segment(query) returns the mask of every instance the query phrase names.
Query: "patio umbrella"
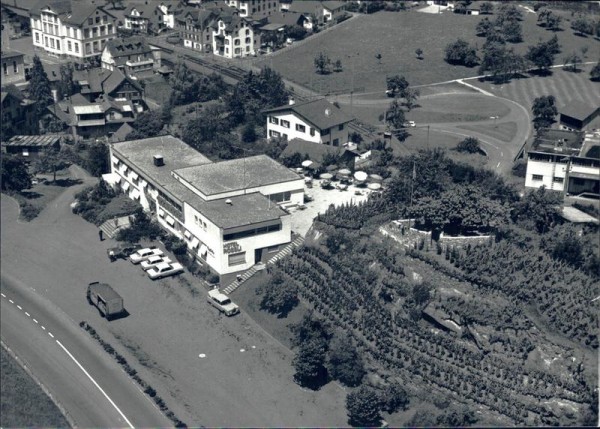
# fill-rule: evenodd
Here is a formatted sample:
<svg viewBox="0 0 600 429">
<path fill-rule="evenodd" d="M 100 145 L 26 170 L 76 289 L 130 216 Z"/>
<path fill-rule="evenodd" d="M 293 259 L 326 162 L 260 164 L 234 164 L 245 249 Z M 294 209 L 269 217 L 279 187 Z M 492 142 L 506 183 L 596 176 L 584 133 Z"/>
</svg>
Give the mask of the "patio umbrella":
<svg viewBox="0 0 600 429">
<path fill-rule="evenodd" d="M 333 175 L 329 173 L 324 173 L 319 176 L 320 179 L 328 180 L 332 179 Z"/>
<path fill-rule="evenodd" d="M 349 169 L 342 169 L 338 171 L 338 173 L 339 175 L 348 176 L 352 173 L 351 172 Z"/>
<path fill-rule="evenodd" d="M 383 181 L 383 177 L 377 174 L 371 174 L 369 177 L 372 181 L 379 182 Z"/>
<path fill-rule="evenodd" d="M 362 182 L 366 181 L 366 180 L 368 176 L 366 172 L 362 171 L 358 171 L 354 173 L 354 177 L 357 181 Z"/>
<path fill-rule="evenodd" d="M 310 160 L 306 160 L 301 163 L 302 167 L 308 167 L 312 165 L 313 163 L 314 162 Z"/>
<path fill-rule="evenodd" d="M 369 189 L 372 190 L 377 190 L 381 189 L 381 184 L 377 183 L 370 183 L 368 186 Z"/>
</svg>

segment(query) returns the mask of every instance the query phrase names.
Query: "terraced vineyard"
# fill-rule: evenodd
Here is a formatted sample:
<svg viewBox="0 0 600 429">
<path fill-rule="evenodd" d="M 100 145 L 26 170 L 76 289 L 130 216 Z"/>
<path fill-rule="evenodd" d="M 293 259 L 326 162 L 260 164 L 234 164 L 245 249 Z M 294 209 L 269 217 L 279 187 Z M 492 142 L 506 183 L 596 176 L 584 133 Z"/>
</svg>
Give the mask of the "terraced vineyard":
<svg viewBox="0 0 600 429">
<path fill-rule="evenodd" d="M 347 246 L 333 254 L 322 244 L 307 245 L 279 264 L 279 268 L 298 285 L 302 298 L 324 317 L 353 336 L 362 349 L 383 372 L 402 379 L 413 392 L 426 392 L 433 389 L 446 394 L 453 392 L 462 401 L 483 406 L 511 419 L 514 424 L 574 424 L 573 419 L 590 400 L 590 388 L 582 368 L 583 355 L 577 347 L 566 347 L 550 341 L 528 316 L 524 305 L 515 305 L 515 300 L 497 288 L 482 287 L 452 274 L 451 265 L 446 271 L 440 268 L 444 258 L 432 252 L 411 250 L 406 253 L 390 241 L 377 236 L 361 237 L 357 234 L 345 242 Z M 412 292 L 416 284 L 425 284 L 433 289 L 426 308 L 435 308 L 461 329 L 459 335 L 420 318 L 426 302 L 415 302 Z M 442 262 L 426 263 L 437 258 Z"/>
</svg>

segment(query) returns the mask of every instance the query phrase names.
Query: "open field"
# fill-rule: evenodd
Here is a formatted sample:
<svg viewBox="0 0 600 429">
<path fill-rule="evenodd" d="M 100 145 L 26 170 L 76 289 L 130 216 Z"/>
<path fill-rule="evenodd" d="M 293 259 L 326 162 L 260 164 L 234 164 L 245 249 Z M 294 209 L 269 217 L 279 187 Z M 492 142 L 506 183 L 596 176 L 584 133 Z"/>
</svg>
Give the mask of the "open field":
<svg viewBox="0 0 600 429">
<path fill-rule="evenodd" d="M 421 85 L 478 75 L 477 69 L 449 65 L 443 60 L 445 46 L 459 37 L 481 47 L 486 40 L 475 35 L 475 27 L 485 16 L 469 16 L 446 13 L 439 15 L 408 11 L 404 12 L 381 12 L 371 15 L 360 16 L 347 25 L 334 28 L 323 37 L 316 35 L 300 46 L 272 56 L 265 56 L 258 64 L 271 65 L 285 77 L 321 93 L 350 92 L 354 84 L 354 90 L 359 93 L 384 90 L 386 75 L 403 74 L 412 85 Z M 570 15 L 566 14 L 562 26 L 566 30 L 554 33 L 537 26 L 537 14 L 526 13 L 522 22 L 524 42 L 508 45 L 521 54 L 526 52 L 527 46 L 550 38 L 556 33 L 563 52 L 557 56 L 556 61 L 561 64 L 564 56 L 585 46 L 589 47 L 586 61 L 595 61 L 600 44 L 597 40 L 575 36 L 569 26 Z M 317 52 L 325 52 L 333 61 L 341 59 L 344 71 L 327 75 L 316 75 L 313 60 Z M 424 51 L 424 60 L 417 59 L 414 52 L 418 47 Z M 383 55 L 380 64 L 375 57 L 377 53 Z"/>
<path fill-rule="evenodd" d="M 517 130 L 517 124 L 514 122 L 504 122 L 496 124 L 462 125 L 458 126 L 458 128 L 468 130 L 476 131 L 487 135 L 505 142 L 509 142 L 516 136 Z"/>
<path fill-rule="evenodd" d="M 494 94 L 515 101 L 530 111 L 534 98 L 546 95 L 555 95 L 559 108 L 571 101 L 579 100 L 586 102 L 591 106 L 598 106 L 600 98 L 600 83 L 590 81 L 589 76 L 590 66 L 584 66 L 583 72 L 577 73 L 569 72 L 560 68 L 554 69 L 552 75 L 544 77 L 531 77 L 513 80 L 509 83 L 501 85 L 495 85 L 489 82 L 482 82 L 475 79 L 469 81 L 469 83 Z"/>
<path fill-rule="evenodd" d="M 0 347 L 0 426 L 5 427 L 69 427 L 68 423 L 60 411 L 52 401 L 9 353 L 4 347 Z"/>
</svg>

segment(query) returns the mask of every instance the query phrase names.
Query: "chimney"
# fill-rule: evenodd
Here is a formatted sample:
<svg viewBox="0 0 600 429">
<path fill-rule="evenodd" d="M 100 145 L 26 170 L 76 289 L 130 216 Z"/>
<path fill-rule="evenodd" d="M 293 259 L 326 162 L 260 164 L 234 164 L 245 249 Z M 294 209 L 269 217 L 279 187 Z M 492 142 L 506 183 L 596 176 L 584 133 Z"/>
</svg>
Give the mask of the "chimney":
<svg viewBox="0 0 600 429">
<path fill-rule="evenodd" d="M 154 165 L 158 167 L 163 166 L 164 166 L 164 159 L 162 155 L 158 154 L 157 154 L 153 156 Z"/>
<path fill-rule="evenodd" d="M 294 105 L 295 103 L 295 99 L 292 97 L 290 97 L 289 100 L 289 105 Z"/>
</svg>

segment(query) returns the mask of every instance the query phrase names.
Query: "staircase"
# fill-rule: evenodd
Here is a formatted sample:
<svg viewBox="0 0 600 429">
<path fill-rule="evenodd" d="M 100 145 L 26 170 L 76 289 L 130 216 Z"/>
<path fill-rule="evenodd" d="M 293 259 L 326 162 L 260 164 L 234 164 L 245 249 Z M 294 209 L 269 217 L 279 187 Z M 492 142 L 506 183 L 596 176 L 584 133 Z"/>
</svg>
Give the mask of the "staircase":
<svg viewBox="0 0 600 429">
<path fill-rule="evenodd" d="M 105 237 L 113 238 L 117 231 L 123 228 L 130 226 L 130 220 L 128 215 L 123 217 L 110 219 L 103 223 L 99 228 L 103 232 Z"/>
<path fill-rule="evenodd" d="M 298 235 L 294 240 L 287 245 L 276 254 L 267 261 L 266 265 L 275 264 L 279 260 L 288 255 L 292 253 L 295 248 L 300 246 L 304 241 L 304 237 Z M 223 289 L 223 293 L 228 295 L 235 291 L 239 287 L 247 280 L 253 276 L 259 269 L 255 266 L 248 270 L 243 273 L 239 279 L 234 281 L 225 288 Z"/>
</svg>

